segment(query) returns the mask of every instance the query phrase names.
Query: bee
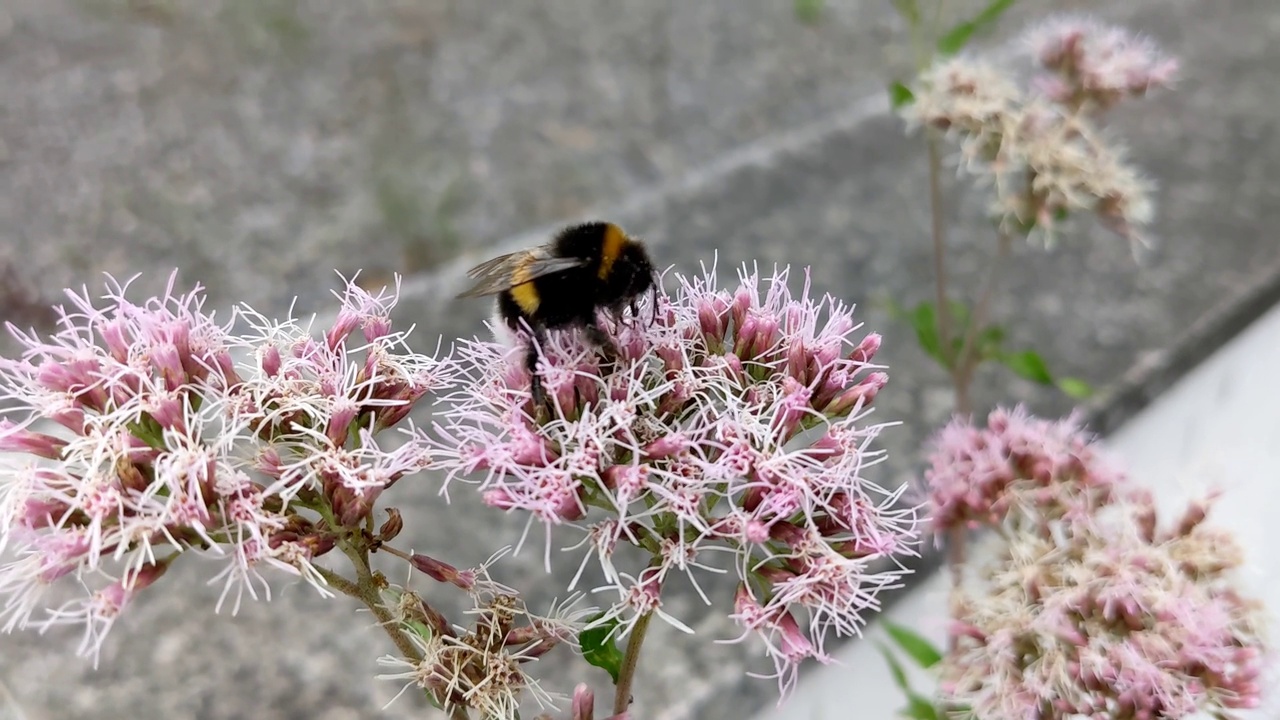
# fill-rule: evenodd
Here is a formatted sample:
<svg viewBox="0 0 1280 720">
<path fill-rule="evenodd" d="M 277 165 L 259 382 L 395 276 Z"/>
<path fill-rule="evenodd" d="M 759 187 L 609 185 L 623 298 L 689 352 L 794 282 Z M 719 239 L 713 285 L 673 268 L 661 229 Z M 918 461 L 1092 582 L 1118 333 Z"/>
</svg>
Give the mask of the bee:
<svg viewBox="0 0 1280 720">
<path fill-rule="evenodd" d="M 610 357 L 616 357 L 617 349 L 598 321 L 598 311 L 605 310 L 620 322 L 627 307 L 635 317 L 640 296 L 650 291 L 657 293 L 656 273 L 644 244 L 629 235 L 616 224 L 596 221 L 567 227 L 544 245 L 496 257 L 472 268 L 467 275 L 476 282 L 471 288 L 459 294 L 459 298 L 497 295 L 498 314 L 512 330 L 518 332 L 523 322 L 534 334 L 524 361 L 532 379 L 531 388 L 535 408 L 543 408 L 546 398 L 537 370 L 538 348 L 545 340 L 547 330 L 580 329 L 588 341 L 600 348 Z"/>
</svg>

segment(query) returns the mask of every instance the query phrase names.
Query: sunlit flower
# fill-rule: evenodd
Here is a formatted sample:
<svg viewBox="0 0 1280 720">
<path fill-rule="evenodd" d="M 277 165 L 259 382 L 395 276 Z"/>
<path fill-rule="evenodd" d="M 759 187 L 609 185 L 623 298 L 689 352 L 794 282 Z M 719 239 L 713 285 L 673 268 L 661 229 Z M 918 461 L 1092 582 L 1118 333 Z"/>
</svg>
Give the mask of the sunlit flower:
<svg viewBox="0 0 1280 720">
<path fill-rule="evenodd" d="M 829 296 L 818 299 L 790 290 L 786 271 L 769 276 L 743 270 L 735 290 L 718 290 L 713 269 L 702 277 L 680 278 L 676 297 L 659 296 L 657 310 L 641 307 L 638 322 L 609 329 L 621 356 L 604 359 L 575 333 L 552 333 L 543 346 L 538 370 L 554 407 L 546 418 L 535 419 L 520 344 L 478 340 L 461 343 L 456 356 L 461 380 L 431 437 L 431 454 L 447 483 L 474 482 L 486 504 L 525 514 L 549 533 L 559 526 L 587 536 L 572 547 L 586 554 L 578 578 L 589 563 L 601 568 L 607 584 L 598 589 L 617 598 L 600 619 L 625 637 L 640 616 L 652 614 L 683 630 L 689 627 L 662 606 L 662 588 L 675 577 L 686 578 L 701 592 L 696 576 L 715 567 L 708 558 L 725 554 L 762 609 L 759 623 L 734 614 L 747 633 L 762 637 L 777 666 L 775 675 L 785 691 L 793 683 L 795 667 L 806 657 L 822 658 L 827 636 L 856 633 L 879 593 L 907 571 L 881 561 L 914 551 L 913 511 L 899 507 L 897 494 L 865 479 L 863 469 L 882 458 L 870 445 L 882 426 L 869 422 L 870 405 L 888 377 L 870 364 L 880 344 L 879 335 L 860 335 L 851 308 Z M 650 556 L 650 565 L 632 570 L 620 566 L 622 546 L 635 546 Z"/>
</svg>

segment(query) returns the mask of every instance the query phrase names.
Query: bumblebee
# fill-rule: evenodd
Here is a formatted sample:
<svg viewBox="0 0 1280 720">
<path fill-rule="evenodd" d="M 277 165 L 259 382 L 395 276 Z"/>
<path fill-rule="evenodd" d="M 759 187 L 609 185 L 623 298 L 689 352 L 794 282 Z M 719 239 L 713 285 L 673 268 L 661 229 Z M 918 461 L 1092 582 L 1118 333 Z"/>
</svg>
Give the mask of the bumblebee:
<svg viewBox="0 0 1280 720">
<path fill-rule="evenodd" d="M 656 275 L 645 246 L 615 224 L 606 222 L 589 222 L 562 229 L 548 244 L 496 257 L 472 268 L 467 275 L 476 282 L 471 288 L 459 294 L 459 298 L 497 295 L 498 314 L 512 330 L 518 332 L 522 323 L 534 334 L 526 355 L 526 366 L 531 376 L 531 390 L 535 408 L 543 408 L 546 398 L 537 370 L 538 348 L 544 342 L 547 330 L 580 329 L 588 340 L 612 357 L 617 355 L 617 349 L 598 321 L 598 311 L 604 310 L 620 320 L 628 306 L 634 317 L 640 296 L 649 291 L 657 292 Z"/>
</svg>

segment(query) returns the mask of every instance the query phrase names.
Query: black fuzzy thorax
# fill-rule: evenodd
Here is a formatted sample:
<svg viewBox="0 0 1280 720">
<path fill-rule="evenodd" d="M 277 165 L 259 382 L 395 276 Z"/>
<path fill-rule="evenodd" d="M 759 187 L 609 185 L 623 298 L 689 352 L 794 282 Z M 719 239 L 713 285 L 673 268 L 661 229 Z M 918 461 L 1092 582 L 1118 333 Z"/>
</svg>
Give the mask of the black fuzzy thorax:
<svg viewBox="0 0 1280 720">
<path fill-rule="evenodd" d="M 517 304 L 509 291 L 501 294 L 498 299 L 500 313 L 511 327 L 517 328 L 521 319 L 535 328 L 557 329 L 575 325 L 595 325 L 597 308 L 619 312 L 652 286 L 652 267 L 646 251 L 640 243 L 626 238 L 604 278 L 600 277 L 606 236 L 610 226 L 603 222 L 592 222 L 566 228 L 551 242 L 552 254 L 558 257 L 572 257 L 586 260 L 583 266 L 535 278 L 531 282 L 539 299 L 538 309 L 530 316 Z"/>
</svg>

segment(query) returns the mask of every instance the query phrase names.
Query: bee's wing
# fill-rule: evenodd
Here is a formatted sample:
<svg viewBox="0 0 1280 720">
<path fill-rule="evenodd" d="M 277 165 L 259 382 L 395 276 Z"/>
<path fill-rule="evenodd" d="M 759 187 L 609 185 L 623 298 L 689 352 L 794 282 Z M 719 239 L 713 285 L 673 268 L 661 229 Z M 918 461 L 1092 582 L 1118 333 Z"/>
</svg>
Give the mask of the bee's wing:
<svg viewBox="0 0 1280 720">
<path fill-rule="evenodd" d="M 542 276 L 583 266 L 588 261 L 578 258 L 563 258 L 551 256 L 548 249 L 540 247 L 532 250 L 520 251 L 496 257 L 472 268 L 466 275 L 476 281 L 472 287 L 458 295 L 459 298 L 474 297 L 497 294 L 517 285 Z M 519 280 L 514 278 L 518 270 Z"/>
</svg>

